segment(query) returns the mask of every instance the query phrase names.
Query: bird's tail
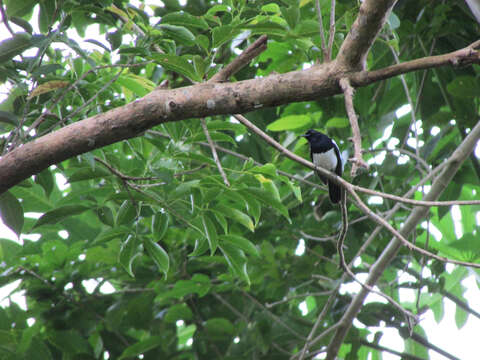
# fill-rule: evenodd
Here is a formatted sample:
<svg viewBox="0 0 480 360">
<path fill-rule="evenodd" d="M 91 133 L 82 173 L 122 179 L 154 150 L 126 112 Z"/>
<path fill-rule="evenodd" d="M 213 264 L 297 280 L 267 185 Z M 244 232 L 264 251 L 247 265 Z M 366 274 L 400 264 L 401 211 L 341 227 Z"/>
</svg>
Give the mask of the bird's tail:
<svg viewBox="0 0 480 360">
<path fill-rule="evenodd" d="M 338 185 L 330 181 L 328 183 L 329 192 L 329 196 L 332 203 L 337 203 L 340 201 L 341 197 L 341 187 Z"/>
</svg>

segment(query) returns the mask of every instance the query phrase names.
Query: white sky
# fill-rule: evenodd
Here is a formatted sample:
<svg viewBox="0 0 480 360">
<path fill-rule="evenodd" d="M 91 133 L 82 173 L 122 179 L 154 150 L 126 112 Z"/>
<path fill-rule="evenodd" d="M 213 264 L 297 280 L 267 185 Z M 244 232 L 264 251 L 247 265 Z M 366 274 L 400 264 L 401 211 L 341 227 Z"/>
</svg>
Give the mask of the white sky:
<svg viewBox="0 0 480 360">
<path fill-rule="evenodd" d="M 480 320 L 471 315 L 463 328 L 457 329 L 455 322 L 455 306 L 448 298 L 444 302 L 445 314 L 443 319 L 438 325 L 434 319 L 432 311 L 426 312 L 422 318 L 421 325 L 428 334 L 429 341 L 462 360 L 478 360 L 480 357 L 478 349 L 478 341 L 480 337 Z M 465 279 L 462 283 L 467 289 L 465 297 L 469 302 L 469 306 L 475 311 L 480 313 L 480 291 L 475 281 L 475 275 L 480 283 L 480 277 L 472 271 L 472 275 Z M 10 292 L 18 286 L 18 281 L 0 288 L 0 306 L 7 306 L 9 301 L 16 301 L 22 308 L 26 307 L 24 293 L 16 293 L 9 297 Z M 403 351 L 403 342 L 396 330 L 382 328 L 384 335 L 379 344 L 398 351 Z M 98 50 L 98 46 L 83 42 L 72 29 L 69 35 L 77 40 L 84 50 Z M 16 240 L 15 234 L 3 225 L 0 219 L 0 237 Z M 93 38 L 108 45 L 104 37 L 98 35 L 98 27 L 92 26 L 86 38 Z M 401 296 L 402 301 L 415 301 L 415 292 L 402 289 Z M 353 292 L 358 291 L 359 284 L 353 283 L 344 287 L 344 291 Z M 376 301 L 385 302 L 384 299 L 374 294 L 370 294 L 366 302 Z M 447 359 L 435 352 L 430 351 L 430 360 L 442 360 Z M 1 23 L 0 32 L 0 40 L 9 37 L 9 34 Z M 98 284 L 98 280 L 92 279 L 83 284 L 90 289 Z M 397 356 L 384 352 L 383 359 L 388 360 L 398 360 Z M 0 85 L 0 101 L 4 98 L 7 91 L 4 86 Z M 35 14 L 32 19 L 34 31 L 38 32 L 36 21 L 37 17 Z M 101 291 L 110 292 L 114 289 L 107 283 Z M 409 113 L 409 106 L 399 109 L 402 114 Z M 480 144 L 474 152 L 480 158 Z M 158 3 L 153 0 L 146 3 Z M 138 4 L 135 0 L 131 2 Z M 363 280 L 362 276 L 358 277 Z M 11 24 L 15 28 L 14 24 Z"/>
</svg>

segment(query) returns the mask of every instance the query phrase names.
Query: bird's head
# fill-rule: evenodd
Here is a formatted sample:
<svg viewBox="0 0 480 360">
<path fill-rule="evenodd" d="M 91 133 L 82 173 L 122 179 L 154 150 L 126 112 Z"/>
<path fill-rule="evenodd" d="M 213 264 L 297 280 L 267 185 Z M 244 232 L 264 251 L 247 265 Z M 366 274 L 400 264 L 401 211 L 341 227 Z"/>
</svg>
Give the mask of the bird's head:
<svg viewBox="0 0 480 360">
<path fill-rule="evenodd" d="M 310 129 L 303 135 L 300 136 L 306 138 L 308 142 L 319 141 L 320 141 L 327 136 L 322 133 L 312 129 Z"/>
</svg>

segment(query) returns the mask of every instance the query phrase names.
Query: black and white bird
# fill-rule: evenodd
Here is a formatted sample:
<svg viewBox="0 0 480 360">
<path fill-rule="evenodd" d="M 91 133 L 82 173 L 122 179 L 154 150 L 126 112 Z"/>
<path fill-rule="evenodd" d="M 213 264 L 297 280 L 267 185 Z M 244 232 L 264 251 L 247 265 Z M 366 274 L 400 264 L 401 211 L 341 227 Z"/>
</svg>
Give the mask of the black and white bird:
<svg viewBox="0 0 480 360">
<path fill-rule="evenodd" d="M 317 166 L 333 172 L 341 177 L 343 169 L 342 158 L 338 147 L 334 140 L 322 133 L 314 130 L 309 130 L 301 137 L 305 137 L 308 141 L 310 146 L 311 161 Z M 323 182 L 324 184 L 328 184 L 329 192 L 329 196 L 332 203 L 338 203 L 341 198 L 341 187 L 328 179 L 317 172 L 317 174 Z"/>
</svg>

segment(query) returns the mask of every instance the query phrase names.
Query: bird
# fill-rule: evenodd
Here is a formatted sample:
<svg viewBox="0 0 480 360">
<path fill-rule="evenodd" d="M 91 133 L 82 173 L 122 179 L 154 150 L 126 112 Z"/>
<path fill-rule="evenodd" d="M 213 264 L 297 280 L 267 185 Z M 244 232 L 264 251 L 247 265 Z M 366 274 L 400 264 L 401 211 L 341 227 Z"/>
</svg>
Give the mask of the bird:
<svg viewBox="0 0 480 360">
<path fill-rule="evenodd" d="M 321 167 L 325 169 L 334 172 L 337 176 L 342 176 L 343 169 L 342 158 L 338 147 L 334 140 L 328 136 L 320 132 L 311 129 L 301 136 L 306 138 L 310 146 L 310 151 L 311 159 L 315 166 Z M 330 201 L 335 204 L 339 202 L 341 198 L 341 187 L 318 172 L 316 172 L 324 184 L 328 185 Z"/>
</svg>

